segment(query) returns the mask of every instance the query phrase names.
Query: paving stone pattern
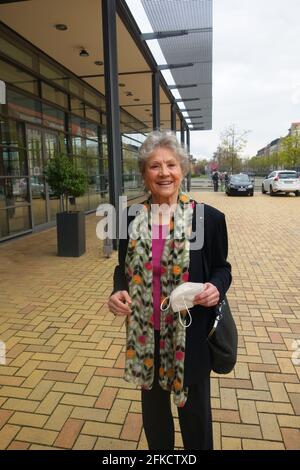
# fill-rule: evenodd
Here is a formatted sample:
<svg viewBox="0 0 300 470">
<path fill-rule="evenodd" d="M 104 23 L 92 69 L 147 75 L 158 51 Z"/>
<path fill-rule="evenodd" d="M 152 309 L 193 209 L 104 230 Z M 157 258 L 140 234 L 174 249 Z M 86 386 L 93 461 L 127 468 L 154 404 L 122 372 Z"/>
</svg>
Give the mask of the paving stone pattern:
<svg viewBox="0 0 300 470">
<path fill-rule="evenodd" d="M 79 258 L 60 258 L 56 256 L 56 233 L 53 229 L 0 245 L 0 340 L 6 344 L 6 365 L 0 365 L 0 449 L 147 449 L 146 440 L 142 428 L 140 393 L 134 386 L 123 381 L 125 329 L 123 319 L 115 317 L 107 311 L 106 302 L 112 288 L 112 277 L 117 258 L 116 253 L 109 259 L 102 257 L 102 243 L 96 238 L 95 230 L 98 220 L 94 214 L 87 217 L 87 253 Z M 226 376 L 212 375 L 212 399 L 215 449 L 300 449 L 300 366 L 292 362 L 292 354 L 299 361 L 300 355 L 293 350 L 295 340 L 300 340 L 300 232 L 299 228 L 300 198 L 282 196 L 272 198 L 258 194 L 253 198 L 229 198 L 221 193 L 192 193 L 196 199 L 212 205 L 225 212 L 229 231 L 229 259 L 232 263 L 234 280 L 228 296 L 239 329 L 239 358 L 234 372 Z M 176 448 L 182 448 L 178 420 L 175 416 Z"/>
</svg>

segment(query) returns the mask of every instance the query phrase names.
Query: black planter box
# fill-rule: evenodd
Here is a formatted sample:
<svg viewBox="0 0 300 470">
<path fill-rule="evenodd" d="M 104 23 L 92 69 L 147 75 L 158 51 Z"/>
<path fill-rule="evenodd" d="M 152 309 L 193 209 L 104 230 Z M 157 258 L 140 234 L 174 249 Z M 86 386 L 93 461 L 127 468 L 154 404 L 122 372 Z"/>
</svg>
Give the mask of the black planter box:
<svg viewBox="0 0 300 470">
<path fill-rule="evenodd" d="M 78 257 L 85 253 L 86 247 L 85 224 L 85 216 L 84 212 L 75 211 L 73 212 L 64 212 L 56 214 L 57 224 L 57 242 L 58 256 L 69 257 Z"/>
</svg>

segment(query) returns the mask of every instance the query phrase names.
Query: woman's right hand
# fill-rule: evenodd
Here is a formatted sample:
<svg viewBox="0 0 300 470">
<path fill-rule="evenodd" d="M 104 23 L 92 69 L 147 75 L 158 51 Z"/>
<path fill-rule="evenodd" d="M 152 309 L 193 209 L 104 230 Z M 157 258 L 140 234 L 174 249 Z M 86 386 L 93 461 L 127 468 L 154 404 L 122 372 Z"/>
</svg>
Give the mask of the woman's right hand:
<svg viewBox="0 0 300 470">
<path fill-rule="evenodd" d="M 109 299 L 107 304 L 110 311 L 111 312 L 115 315 L 121 316 L 125 315 L 129 315 L 131 314 L 131 310 L 129 305 L 132 302 L 130 297 L 127 291 L 123 290 L 124 291 L 118 291 L 113 294 Z"/>
</svg>

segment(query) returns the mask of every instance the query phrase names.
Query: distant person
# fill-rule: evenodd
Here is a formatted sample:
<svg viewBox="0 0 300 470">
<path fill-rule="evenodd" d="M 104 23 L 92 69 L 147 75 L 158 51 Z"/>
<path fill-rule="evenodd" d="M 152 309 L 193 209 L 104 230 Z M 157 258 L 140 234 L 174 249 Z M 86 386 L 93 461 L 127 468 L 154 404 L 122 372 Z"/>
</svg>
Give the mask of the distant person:
<svg viewBox="0 0 300 470">
<path fill-rule="evenodd" d="M 218 192 L 219 176 L 217 171 L 215 171 L 212 176 L 213 183 L 214 187 L 214 192 Z"/>
<path fill-rule="evenodd" d="M 229 180 L 229 176 L 227 172 L 224 172 L 224 176 L 225 188 L 226 189 L 228 185 Z"/>
<path fill-rule="evenodd" d="M 224 172 L 220 173 L 219 177 L 220 181 L 220 184 L 221 188 L 220 188 L 223 193 L 224 189 L 224 173 L 222 173 Z"/>
</svg>

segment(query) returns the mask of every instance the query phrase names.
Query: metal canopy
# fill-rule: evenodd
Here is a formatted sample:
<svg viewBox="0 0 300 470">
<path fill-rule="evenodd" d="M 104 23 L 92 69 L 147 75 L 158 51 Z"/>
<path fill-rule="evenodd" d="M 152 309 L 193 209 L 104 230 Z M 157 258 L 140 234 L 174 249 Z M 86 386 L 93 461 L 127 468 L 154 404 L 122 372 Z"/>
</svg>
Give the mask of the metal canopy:
<svg viewBox="0 0 300 470">
<path fill-rule="evenodd" d="M 188 110 L 188 116 L 198 129 L 208 130 L 212 129 L 212 0 L 141 0 L 143 6 L 154 33 L 182 31 L 182 36 L 172 35 L 165 37 L 157 33 L 157 39 L 168 64 L 193 63 L 193 67 L 173 68 L 171 71 L 185 106 Z M 199 107 L 201 111 L 202 119 L 199 119 Z M 181 85 L 185 84 L 186 88 Z"/>
</svg>

